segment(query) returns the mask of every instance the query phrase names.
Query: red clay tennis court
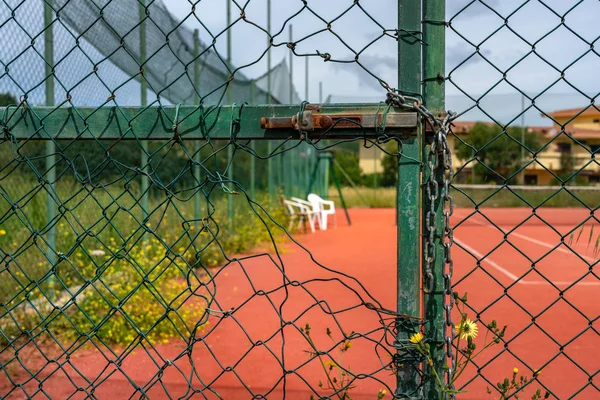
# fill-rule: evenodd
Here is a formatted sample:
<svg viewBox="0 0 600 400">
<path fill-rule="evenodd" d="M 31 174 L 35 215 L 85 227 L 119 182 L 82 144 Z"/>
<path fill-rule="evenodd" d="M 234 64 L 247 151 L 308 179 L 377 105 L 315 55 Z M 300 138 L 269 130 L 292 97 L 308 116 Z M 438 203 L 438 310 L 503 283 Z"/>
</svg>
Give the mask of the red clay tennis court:
<svg viewBox="0 0 600 400">
<path fill-rule="evenodd" d="M 368 300 L 367 290 L 386 308 L 394 309 L 396 300 L 396 244 L 395 209 L 352 209 L 353 226 L 341 222 L 337 228 L 311 235 L 300 235 L 299 240 L 320 264 L 354 277 L 355 281 L 320 267 L 298 245 L 286 245 L 279 264 L 263 256 L 231 264 L 220 270 L 215 279 L 219 288 L 216 298 L 220 310 L 232 310 L 232 318 L 221 318 L 215 314 L 209 322 L 209 332 L 186 353 L 187 343 L 174 341 L 151 348 L 121 349 L 112 354 L 106 347 L 82 347 L 67 360 L 61 358 L 47 364 L 39 350 L 30 349 L 30 369 L 43 368 L 39 374 L 44 395 L 54 398 L 127 398 L 145 393 L 151 398 L 257 398 L 275 398 L 308 399 L 319 381 L 324 379 L 323 371 L 307 361 L 307 343 L 293 325 L 281 327 L 281 321 L 292 321 L 297 325 L 310 324 L 316 345 L 328 346 L 323 330 L 330 328 L 336 336 L 336 322 L 326 310 L 349 310 L 337 314 L 337 320 L 344 328 L 370 334 L 356 340 L 344 356 L 343 365 L 357 375 L 370 374 L 370 379 L 357 379 L 351 396 L 356 399 L 374 399 L 381 388 L 394 386 L 394 378 L 373 355 L 374 342 L 381 339 L 380 320 L 366 307 L 354 307 L 359 296 Z M 511 374 L 517 366 L 523 375 L 531 376 L 534 369 L 544 369 L 537 379 L 560 398 L 597 399 L 599 343 L 597 332 L 600 307 L 596 299 L 600 283 L 593 271 L 596 259 L 586 240 L 570 246 L 560 240 L 591 215 L 589 211 L 574 209 L 549 209 L 533 217 L 529 209 L 486 209 L 467 218 L 474 210 L 455 209 L 455 245 L 453 249 L 455 291 L 468 294 L 468 303 L 475 310 L 468 316 L 487 324 L 493 319 L 508 326 L 505 346 L 494 346 L 475 361 L 481 370 L 471 367 L 460 378 L 467 392 L 458 396 L 461 400 L 489 398 L 485 389 Z M 311 283 L 279 289 L 283 272 L 292 281 Z M 12 398 L 26 397 L 24 393 L 37 390 L 38 383 L 30 381 L 21 393 L 13 392 Z M 0 394 L 7 389 L 8 382 L 0 382 Z M 209 384 L 210 390 L 192 392 L 205 386 Z M 541 385 L 534 383 L 530 393 Z"/>
</svg>

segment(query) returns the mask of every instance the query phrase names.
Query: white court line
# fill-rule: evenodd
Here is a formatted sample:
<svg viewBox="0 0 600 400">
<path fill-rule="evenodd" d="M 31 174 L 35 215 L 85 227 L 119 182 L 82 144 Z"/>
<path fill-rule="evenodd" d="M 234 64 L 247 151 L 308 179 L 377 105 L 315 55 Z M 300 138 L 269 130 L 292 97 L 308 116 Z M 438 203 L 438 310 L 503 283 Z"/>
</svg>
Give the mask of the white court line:
<svg viewBox="0 0 600 400">
<path fill-rule="evenodd" d="M 576 255 L 575 252 L 572 251 L 559 245 L 560 246 L 553 245 L 549 243 L 541 241 L 531 237 L 512 231 L 514 232 L 509 233 L 509 237 L 512 236 L 510 235 L 526 240 L 544 247 L 572 255 Z M 598 260 L 588 256 L 577 253 L 578 256 L 584 259 L 592 264 L 596 263 Z M 492 225 L 488 222 L 482 222 L 475 220 L 468 221 L 482 226 L 486 226 L 491 227 Z M 465 218 L 463 215 L 458 218 Z M 470 220 L 472 217 L 469 217 Z"/>
<path fill-rule="evenodd" d="M 550 285 L 550 283 L 544 280 L 542 281 L 535 281 L 524 279 L 519 279 L 519 277 L 497 263 L 489 257 L 482 258 L 485 256 L 455 237 L 455 242 L 471 253 L 480 260 L 488 264 L 518 284 L 527 285 Z M 600 282 L 586 282 L 580 281 L 575 284 L 577 286 L 600 286 Z M 569 286 L 573 284 L 573 282 L 563 281 L 552 281 L 553 284 L 557 286 Z"/>
</svg>

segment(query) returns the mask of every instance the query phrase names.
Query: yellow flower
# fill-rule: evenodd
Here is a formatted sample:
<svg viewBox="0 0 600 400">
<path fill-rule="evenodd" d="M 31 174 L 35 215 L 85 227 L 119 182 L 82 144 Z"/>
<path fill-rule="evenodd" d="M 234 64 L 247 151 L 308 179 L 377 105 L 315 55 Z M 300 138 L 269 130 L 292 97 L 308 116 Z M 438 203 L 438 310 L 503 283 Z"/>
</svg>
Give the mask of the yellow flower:
<svg viewBox="0 0 600 400">
<path fill-rule="evenodd" d="M 6 231 L 4 230 L 0 230 L 0 236 L 2 236 L 6 234 Z"/>
<path fill-rule="evenodd" d="M 422 333 L 421 332 L 417 332 L 410 337 L 409 341 L 414 344 L 418 344 L 423 341 L 424 337 Z"/>
<path fill-rule="evenodd" d="M 534 370 L 534 376 L 539 376 L 542 372 L 542 370 L 536 370 L 538 369 Z"/>
<path fill-rule="evenodd" d="M 478 333 L 478 328 L 476 323 L 472 321 L 467 317 L 460 325 L 456 326 L 456 334 L 460 336 L 462 340 L 463 339 L 467 340 L 466 339 L 470 338 L 472 339 L 476 337 Z"/>
<path fill-rule="evenodd" d="M 514 375 L 518 374 L 519 371 L 518 368 L 515 367 L 513 370 L 513 374 L 516 374 Z"/>
<path fill-rule="evenodd" d="M 337 364 L 335 362 L 331 361 L 325 361 L 324 364 L 329 370 L 331 370 L 335 368 L 337 368 Z"/>
</svg>

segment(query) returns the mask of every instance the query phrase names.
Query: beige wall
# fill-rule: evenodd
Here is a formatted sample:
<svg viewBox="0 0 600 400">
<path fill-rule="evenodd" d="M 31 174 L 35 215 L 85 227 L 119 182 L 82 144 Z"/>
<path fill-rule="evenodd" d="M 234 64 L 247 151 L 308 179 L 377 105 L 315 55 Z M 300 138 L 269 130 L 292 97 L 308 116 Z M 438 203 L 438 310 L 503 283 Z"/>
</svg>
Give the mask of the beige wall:
<svg viewBox="0 0 600 400">
<path fill-rule="evenodd" d="M 531 175 L 536 175 L 538 179 L 538 184 L 545 185 L 552 183 L 553 177 L 546 169 L 548 169 L 556 173 L 559 172 L 561 167 L 560 162 L 561 153 L 559 150 L 559 143 L 570 143 L 572 153 L 575 159 L 575 168 L 579 169 L 588 164 L 584 170 L 589 173 L 600 174 L 600 166 L 596 163 L 590 163 L 591 158 L 589 152 L 564 135 L 562 135 L 547 146 L 544 151 L 536 156 L 537 163 L 531 163 L 526 169 L 526 174 Z M 367 149 L 361 146 L 359 154 L 360 166 L 364 174 L 370 174 L 376 171 L 381 173 L 383 169 L 381 161 L 384 155 L 384 153 L 376 147 Z M 600 115 L 582 116 L 578 117 L 567 125 L 571 128 L 588 129 L 600 131 L 600 123 L 594 122 L 594 120 L 600 119 Z M 453 166 L 455 170 L 462 167 L 465 161 L 453 156 Z M 584 140 L 587 145 L 600 145 L 600 138 Z M 451 150 L 455 155 L 455 137 L 449 136 L 449 145 Z M 552 140 L 552 136 L 542 138 L 542 143 L 547 143 Z M 556 119 L 559 123 L 564 124 L 570 119 L 567 118 Z M 560 127 L 555 125 L 555 132 L 560 132 Z M 465 172 L 471 168 L 468 165 Z"/>
<path fill-rule="evenodd" d="M 359 164 L 364 174 L 371 174 L 377 172 L 381 173 L 383 171 L 382 164 L 382 159 L 385 153 L 381 151 L 378 147 L 374 146 L 370 148 L 365 148 L 364 146 L 360 146 L 359 155 Z"/>
</svg>

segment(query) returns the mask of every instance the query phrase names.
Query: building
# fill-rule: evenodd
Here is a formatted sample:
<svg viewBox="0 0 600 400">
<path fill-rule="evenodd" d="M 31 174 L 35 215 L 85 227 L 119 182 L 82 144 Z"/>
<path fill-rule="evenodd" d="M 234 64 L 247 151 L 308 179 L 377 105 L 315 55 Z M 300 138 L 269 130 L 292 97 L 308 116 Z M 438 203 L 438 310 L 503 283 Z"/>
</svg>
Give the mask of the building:
<svg viewBox="0 0 600 400">
<path fill-rule="evenodd" d="M 578 174 L 578 183 L 586 184 L 600 184 L 600 165 L 593 161 L 592 154 L 600 149 L 600 112 L 594 108 L 584 109 L 583 108 L 561 110 L 548 114 L 553 120 L 553 126 L 547 127 L 527 127 L 528 132 L 533 133 L 540 136 L 540 142 L 544 145 L 542 150 L 536 157 L 537 162 L 529 163 L 522 178 L 520 183 L 538 185 L 551 185 L 556 183 L 555 175 L 562 173 L 561 160 L 565 152 L 571 153 L 574 170 L 583 169 Z M 469 121 L 456 121 L 453 130 L 455 135 L 462 137 L 468 142 L 468 132 L 477 123 Z M 473 173 L 470 165 L 462 169 L 461 174 L 464 180 Z M 465 161 L 454 157 L 453 163 L 456 170 L 464 165 Z M 450 138 L 450 146 L 453 151 L 455 143 L 454 138 Z M 531 161 L 531 155 L 526 155 L 526 162 Z M 482 122 L 489 125 L 494 123 Z"/>
<path fill-rule="evenodd" d="M 363 174 L 368 175 L 375 173 L 382 173 L 383 171 L 382 160 L 385 153 L 376 146 L 364 147 L 366 146 L 359 146 L 359 164 Z"/>
<path fill-rule="evenodd" d="M 561 160 L 564 152 L 569 152 L 572 157 L 574 170 L 583 169 L 578 174 L 578 184 L 600 184 L 600 165 L 593 160 L 592 154 L 600 149 L 600 111 L 591 107 L 586 109 L 579 108 L 559 110 L 549 114 L 550 118 L 554 120 L 552 126 L 527 127 L 528 132 L 533 133 L 540 136 L 540 142 L 544 145 L 543 149 L 536 157 L 537 162 L 530 163 L 525 170 L 525 174 L 520 177 L 520 183 L 534 185 L 551 185 L 556 183 L 555 175 L 561 175 Z M 360 145 L 359 159 L 361 168 L 364 174 L 370 174 L 383 171 L 381 160 L 385 154 L 375 146 L 368 148 Z M 471 121 L 456 121 L 453 125 L 453 131 L 456 136 L 463 137 L 468 143 L 468 136 L 469 132 L 477 122 Z M 467 183 L 473 172 L 471 164 L 464 167 L 465 161 L 454 157 L 453 162 L 455 170 L 462 170 L 457 179 Z M 454 154 L 455 146 L 454 137 L 449 137 L 449 143 Z M 489 122 L 480 122 L 491 126 L 495 124 Z M 526 161 L 531 160 L 531 155 L 526 155 Z M 600 157 L 599 151 L 596 157 Z"/>
</svg>

